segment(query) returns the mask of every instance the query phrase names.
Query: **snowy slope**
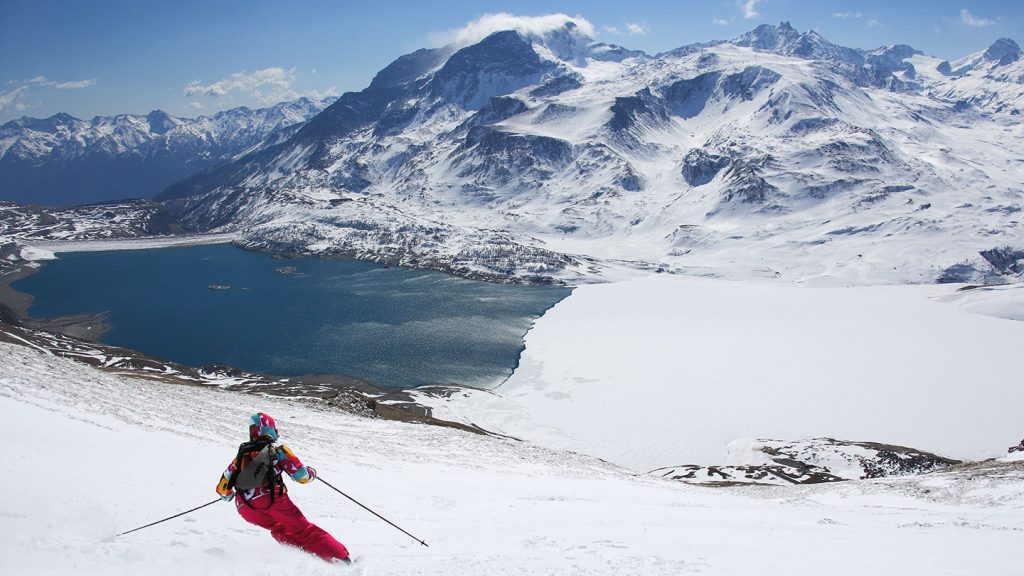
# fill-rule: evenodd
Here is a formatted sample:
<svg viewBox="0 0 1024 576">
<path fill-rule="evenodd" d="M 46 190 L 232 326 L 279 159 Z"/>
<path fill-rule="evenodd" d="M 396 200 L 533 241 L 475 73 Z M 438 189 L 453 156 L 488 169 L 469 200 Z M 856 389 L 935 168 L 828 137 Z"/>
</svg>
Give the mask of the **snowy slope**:
<svg viewBox="0 0 1024 576">
<path fill-rule="evenodd" d="M 948 99 L 956 99 L 964 105 L 978 106 L 999 112 L 1007 112 L 1014 115 L 1019 115 L 1024 111 L 1022 101 L 1024 97 L 1024 53 L 1013 39 L 1000 38 L 987 49 L 951 63 L 947 62 L 940 63 L 934 68 L 938 73 L 948 77 L 950 81 L 943 83 L 930 78 L 932 88 L 942 97 Z"/>
<path fill-rule="evenodd" d="M 240 230 L 242 244 L 272 251 L 352 255 L 410 265 L 522 279 L 539 276 L 571 282 L 622 277 L 622 270 L 663 270 L 735 278 L 766 277 L 857 284 L 926 283 L 936 281 L 1005 281 L 1008 274 L 979 253 L 997 248 L 1024 249 L 1020 151 L 1024 134 L 1014 103 L 1021 99 L 1015 44 L 1003 39 L 953 70 L 905 45 L 889 46 L 866 52 L 834 45 L 813 31 L 801 33 L 786 23 L 761 27 L 730 41 L 688 46 L 653 56 L 593 42 L 569 19 L 542 31 L 504 30 L 473 44 L 418 51 L 396 60 L 363 91 L 346 94 L 287 140 L 170 187 L 163 196 L 188 228 Z M 487 250 L 496 233 L 504 240 L 494 253 Z"/>
<path fill-rule="evenodd" d="M 515 574 L 717 574 L 739 576 L 783 572 L 846 574 L 1012 574 L 1017 568 L 1016 547 L 1024 527 L 1024 470 L 1019 463 L 989 464 L 962 471 L 905 479 L 800 487 L 708 489 L 634 475 L 591 458 L 446 429 L 356 418 L 298 403 L 200 388 L 170 386 L 110 375 L 70 361 L 43 356 L 27 348 L 0 344 L 0 412 L 14 469 L 0 478 L 0 546 L 5 574 L 269 574 L 273 573 L 446 575 Z M 291 496 L 311 519 L 335 534 L 360 557 L 362 566 L 350 571 L 275 545 L 266 533 L 243 523 L 229 503 L 217 505 L 109 542 L 103 538 L 211 500 L 215 481 L 240 438 L 248 413 L 258 409 L 276 415 L 285 439 L 322 476 L 430 543 L 425 549 L 319 484 L 292 487 Z"/>
<path fill-rule="evenodd" d="M 998 456 L 1022 434 L 1019 408 L 1024 400 L 1014 361 L 1024 340 L 1024 323 L 974 312 L 1024 311 L 1024 292 L 1018 284 L 996 292 L 979 291 L 955 292 L 956 286 L 814 288 L 777 284 L 682 278 L 665 275 L 618 283 L 582 286 L 540 318 L 528 335 L 519 367 L 507 382 L 491 392 L 467 392 L 447 400 L 424 396 L 420 401 L 433 406 L 437 418 L 467 422 L 550 447 L 579 451 L 641 471 L 685 464 L 726 464 L 726 445 L 741 438 L 797 439 L 819 437 L 897 444 L 963 460 Z"/>
</svg>

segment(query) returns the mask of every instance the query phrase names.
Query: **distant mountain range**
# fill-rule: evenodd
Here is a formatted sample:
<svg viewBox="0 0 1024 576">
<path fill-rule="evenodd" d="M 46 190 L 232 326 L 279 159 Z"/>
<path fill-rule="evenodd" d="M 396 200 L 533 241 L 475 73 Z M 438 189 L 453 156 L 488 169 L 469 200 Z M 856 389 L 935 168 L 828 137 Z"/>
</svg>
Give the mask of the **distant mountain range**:
<svg viewBox="0 0 1024 576">
<path fill-rule="evenodd" d="M 242 153 L 272 137 L 287 138 L 288 129 L 309 119 L 333 101 L 304 98 L 257 110 L 243 107 L 193 119 L 175 117 L 157 109 L 144 116 L 129 114 L 81 120 L 62 113 L 43 119 L 23 117 L 0 126 L 0 199 L 47 205 L 84 204 L 98 201 L 152 197 L 174 182 Z"/>
<path fill-rule="evenodd" d="M 636 269 L 734 277 L 780 277 L 796 281 L 867 283 L 997 280 L 1020 275 L 1024 256 L 1021 111 L 1024 107 L 1024 59 L 1016 42 L 1001 38 L 986 50 L 951 63 L 930 57 L 903 44 L 866 51 L 834 45 L 815 32 L 799 32 L 787 23 L 763 25 L 732 40 L 691 45 L 653 56 L 592 40 L 570 21 L 542 33 L 499 31 L 474 44 L 419 50 L 401 57 L 381 71 L 364 91 L 345 94 L 310 120 L 239 153 L 216 165 L 211 151 L 208 169 L 168 186 L 159 198 L 187 230 L 235 230 L 246 247 L 282 253 L 341 255 L 502 280 L 569 281 L 615 277 Z"/>
</svg>

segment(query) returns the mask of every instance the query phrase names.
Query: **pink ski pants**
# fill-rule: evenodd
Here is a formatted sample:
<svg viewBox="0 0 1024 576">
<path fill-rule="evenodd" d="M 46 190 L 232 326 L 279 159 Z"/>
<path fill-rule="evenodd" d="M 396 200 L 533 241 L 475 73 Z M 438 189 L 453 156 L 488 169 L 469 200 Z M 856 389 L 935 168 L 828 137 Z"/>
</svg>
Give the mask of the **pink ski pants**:
<svg viewBox="0 0 1024 576">
<path fill-rule="evenodd" d="M 273 538 L 282 544 L 294 546 L 329 562 L 335 559 L 346 559 L 349 555 L 346 547 L 321 528 L 309 522 L 286 494 L 275 496 L 275 503 L 266 510 L 261 509 L 269 505 L 270 497 L 266 496 L 255 499 L 252 503 L 253 507 L 243 505 L 238 508 L 239 514 L 248 522 L 271 531 Z"/>
</svg>

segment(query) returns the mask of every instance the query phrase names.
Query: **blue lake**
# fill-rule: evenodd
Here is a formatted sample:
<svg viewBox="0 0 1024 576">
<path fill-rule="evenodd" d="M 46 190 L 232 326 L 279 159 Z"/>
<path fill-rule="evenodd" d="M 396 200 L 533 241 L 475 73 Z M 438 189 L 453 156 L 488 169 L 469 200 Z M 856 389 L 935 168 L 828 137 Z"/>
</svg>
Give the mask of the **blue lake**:
<svg viewBox="0 0 1024 576">
<path fill-rule="evenodd" d="M 334 374 L 363 378 L 382 386 L 406 388 L 426 384 L 453 383 L 492 388 L 513 372 L 523 347 L 522 339 L 534 319 L 571 292 L 567 288 L 492 284 L 462 279 L 445 274 L 388 267 L 357 261 L 308 258 L 284 260 L 222 244 L 142 250 L 65 253 L 36 273 L 11 285 L 36 297 L 29 313 L 33 318 L 108 311 L 111 328 L 100 340 L 192 366 L 220 363 L 272 375 Z"/>
</svg>

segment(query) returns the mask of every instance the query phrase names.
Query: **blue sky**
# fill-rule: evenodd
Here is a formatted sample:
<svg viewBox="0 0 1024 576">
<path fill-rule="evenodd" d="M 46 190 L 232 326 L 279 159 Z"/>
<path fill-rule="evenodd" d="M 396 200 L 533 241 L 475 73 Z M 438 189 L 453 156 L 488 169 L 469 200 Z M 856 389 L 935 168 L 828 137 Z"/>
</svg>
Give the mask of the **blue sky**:
<svg viewBox="0 0 1024 576">
<path fill-rule="evenodd" d="M 835 43 L 858 48 L 874 48 L 885 44 L 906 43 L 935 56 L 953 59 L 984 49 L 1000 36 L 1024 41 L 1024 0 L 901 0 L 823 1 L 801 0 L 713 0 L 700 2 L 657 0 L 601 1 L 437 1 L 433 2 L 294 0 L 178 0 L 173 2 L 153 0 L 0 0 L 0 123 L 24 115 L 43 117 L 62 111 L 82 118 L 120 113 L 145 113 L 157 107 L 179 116 L 197 116 L 240 105 L 255 107 L 299 95 L 324 95 L 362 89 L 379 69 L 400 55 L 421 47 L 442 45 L 457 30 L 487 14 L 539 15 L 559 12 L 588 19 L 600 40 L 654 53 L 694 42 L 731 38 L 761 24 L 788 20 L 800 31 L 813 28 Z"/>
</svg>

